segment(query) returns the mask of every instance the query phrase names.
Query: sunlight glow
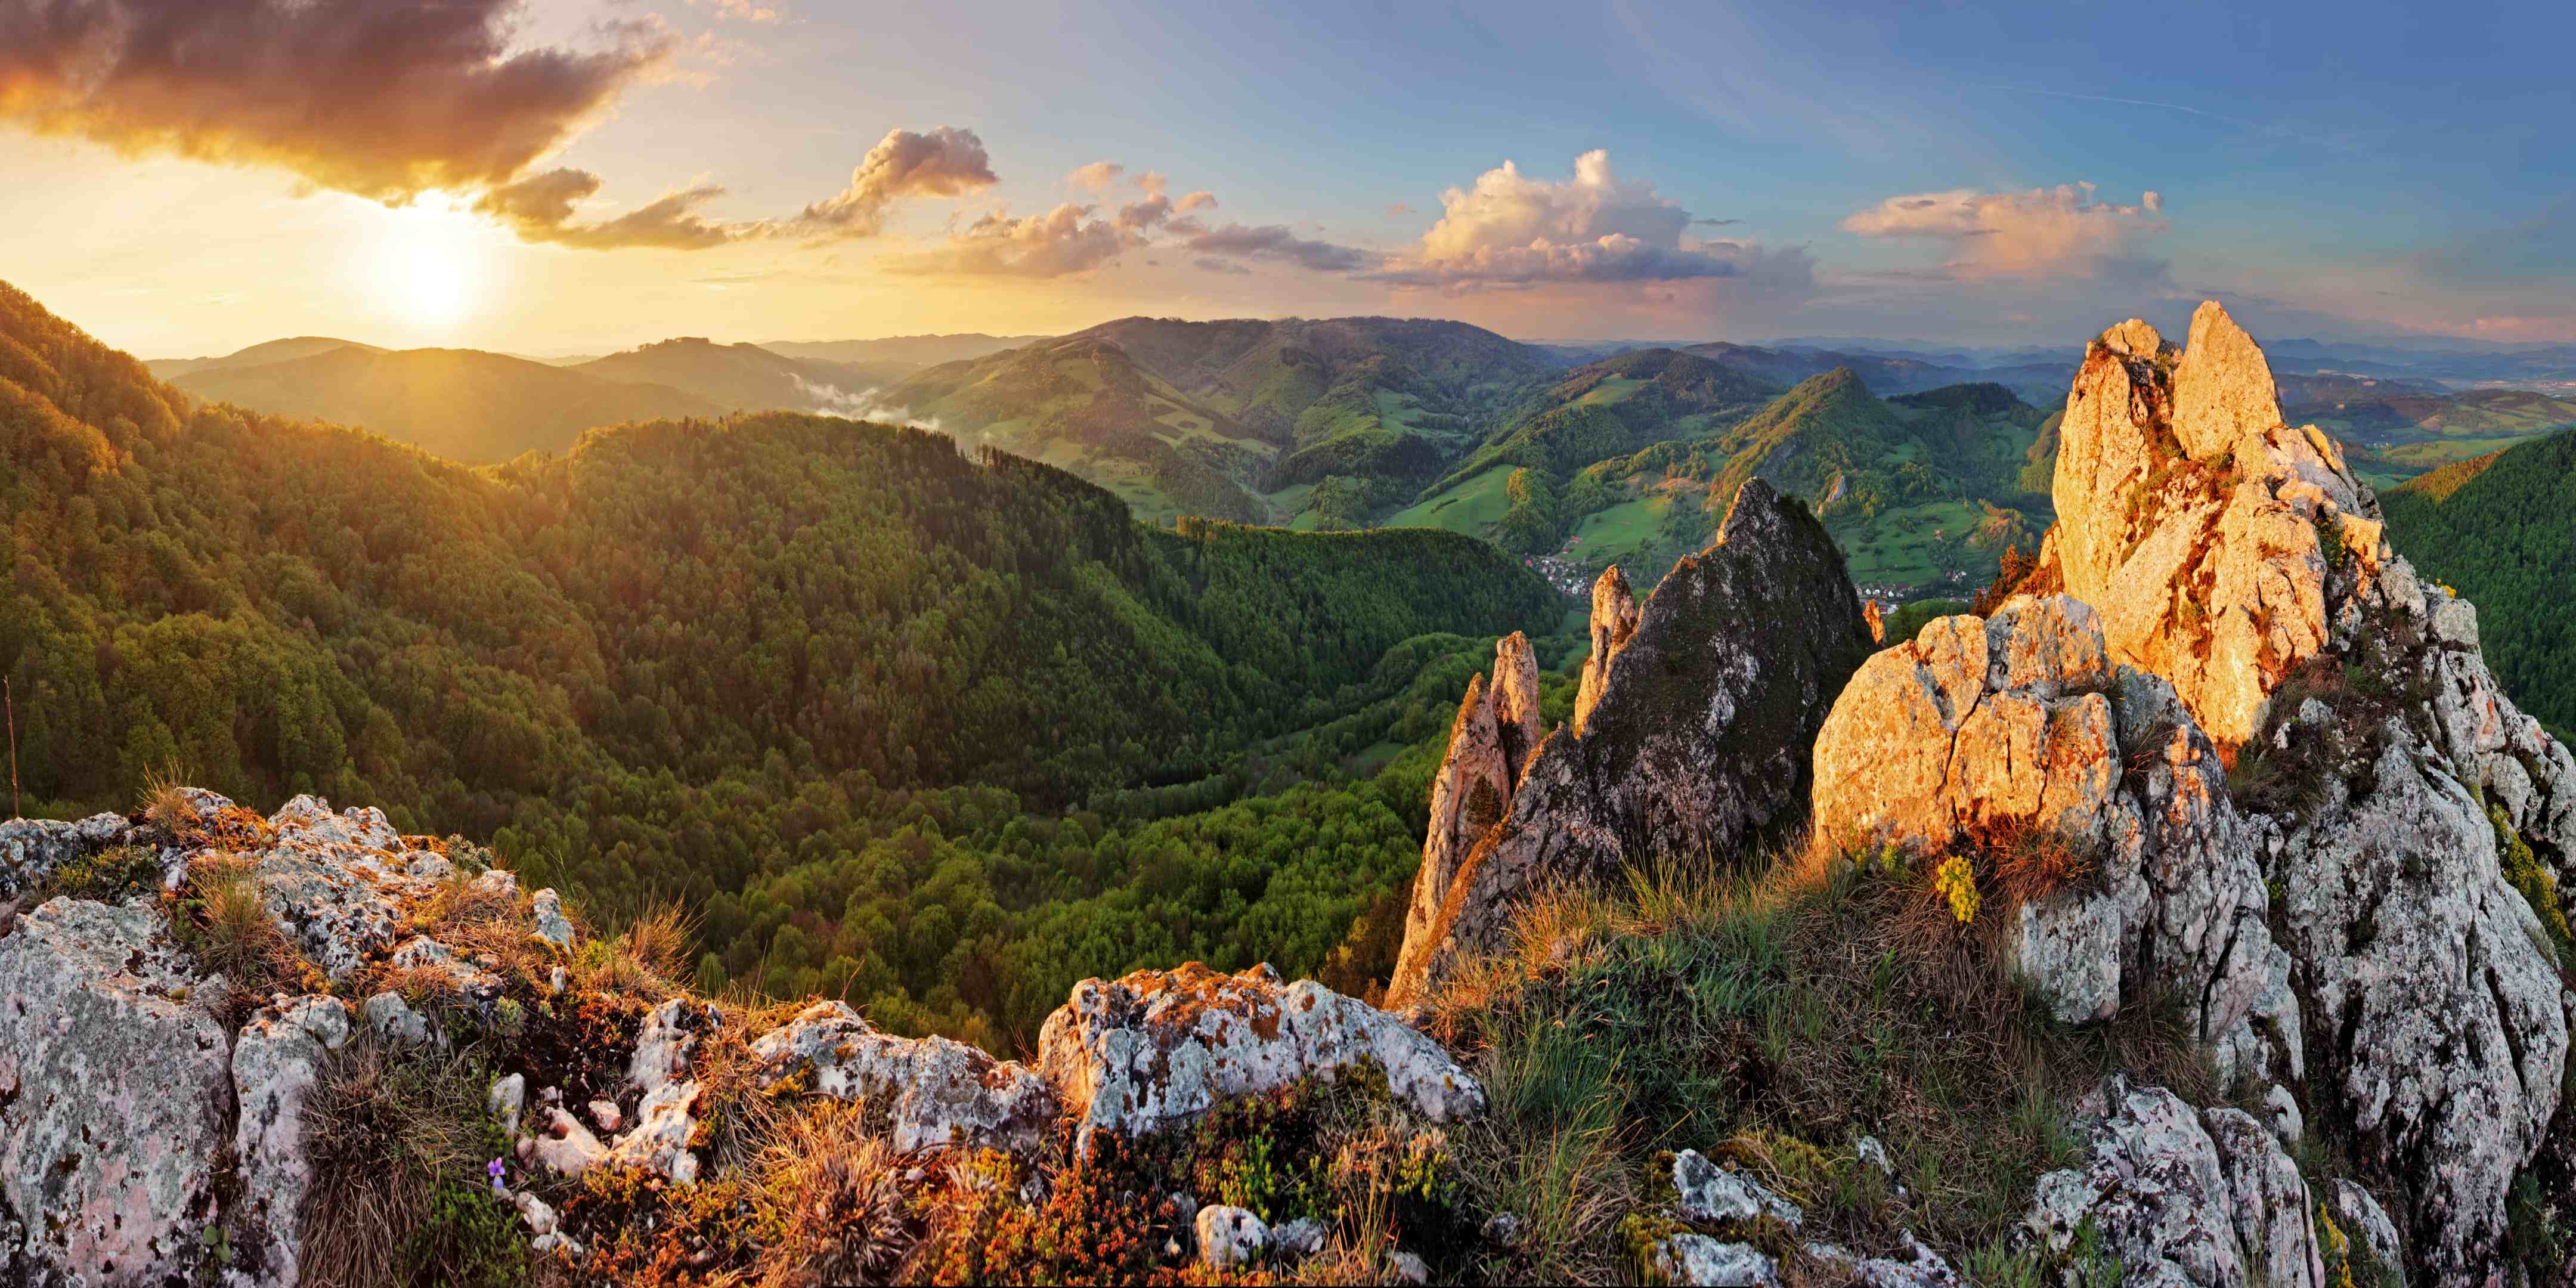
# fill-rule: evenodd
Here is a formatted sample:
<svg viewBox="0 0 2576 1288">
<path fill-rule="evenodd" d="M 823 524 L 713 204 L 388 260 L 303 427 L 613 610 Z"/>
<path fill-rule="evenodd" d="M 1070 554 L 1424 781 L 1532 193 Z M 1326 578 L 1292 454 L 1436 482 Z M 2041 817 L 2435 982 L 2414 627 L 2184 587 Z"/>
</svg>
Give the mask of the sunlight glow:
<svg viewBox="0 0 2576 1288">
<path fill-rule="evenodd" d="M 440 329 L 454 326 L 475 312 L 482 293 L 486 255 L 482 243 L 485 230 L 475 217 L 432 198 L 411 207 L 384 210 L 384 233 L 369 238 L 362 264 L 368 290 L 386 316 L 415 328 Z"/>
</svg>

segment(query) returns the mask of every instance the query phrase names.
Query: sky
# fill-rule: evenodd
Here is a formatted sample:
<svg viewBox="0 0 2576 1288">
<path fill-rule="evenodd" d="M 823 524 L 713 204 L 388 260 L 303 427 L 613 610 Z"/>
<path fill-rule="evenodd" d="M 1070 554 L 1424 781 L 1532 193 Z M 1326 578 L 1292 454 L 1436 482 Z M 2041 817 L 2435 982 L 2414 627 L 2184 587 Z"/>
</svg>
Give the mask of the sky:
<svg viewBox="0 0 2576 1288">
<path fill-rule="evenodd" d="M 2576 342 L 2576 6 L 2558 4 L 1884 5 L 1669 3 L 837 3 L 767 0 L 0 0 L 0 275 L 108 342 L 150 357 L 200 356 L 292 334 L 540 354 L 601 353 L 679 334 L 767 342 L 942 332 L 1059 333 L 1128 314 L 1206 318 L 1380 314 L 1458 318 L 1529 340 L 1865 337 L 1957 345 L 2072 344 L 2131 314 L 2170 326 L 2215 296 L 2261 337 Z"/>
</svg>

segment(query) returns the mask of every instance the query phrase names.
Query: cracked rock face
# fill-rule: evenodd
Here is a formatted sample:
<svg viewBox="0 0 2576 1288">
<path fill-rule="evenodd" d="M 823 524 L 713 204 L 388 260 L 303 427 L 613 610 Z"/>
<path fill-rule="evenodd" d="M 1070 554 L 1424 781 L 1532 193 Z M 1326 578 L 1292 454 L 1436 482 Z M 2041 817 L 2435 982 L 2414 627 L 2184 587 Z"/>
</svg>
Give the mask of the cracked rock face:
<svg viewBox="0 0 2576 1288">
<path fill-rule="evenodd" d="M 313 960 L 335 979 L 347 976 L 365 962 L 390 952 L 399 941 L 406 905 L 433 894 L 437 882 L 454 871 L 444 858 L 432 853 L 408 851 L 381 811 L 369 806 L 335 815 L 319 798 L 298 795 L 273 815 L 274 844 L 255 855 L 254 876 L 268 909 Z"/>
<path fill-rule="evenodd" d="M 2569 1050 L 2567 1002 L 2528 905 L 2499 875 L 2494 828 L 2465 787 L 2393 720 L 2362 786 L 2336 779 L 2314 821 L 2269 820 L 2266 843 L 2285 893 L 2285 939 L 2310 1032 L 2329 1036 L 2329 1064 L 2310 1085 L 2352 1129 L 2364 1162 L 2398 1182 L 2418 1252 L 2439 1282 L 2468 1282 L 2504 1239 L 2506 1192 L 2557 1114 Z"/>
<path fill-rule="evenodd" d="M 881 1033 L 844 1002 L 826 1000 L 809 1006 L 786 1025 L 754 1040 L 751 1052 L 761 1063 L 760 1082 L 769 1087 L 810 1072 L 810 1092 L 883 1108 L 892 1144 L 899 1152 L 951 1145 L 1022 1152 L 1035 1148 L 1057 1111 L 1054 1095 L 1036 1073 L 1019 1063 L 998 1061 L 979 1049 L 942 1037 L 908 1039 Z"/>
<path fill-rule="evenodd" d="M 2114 1076 L 2087 1098 L 2092 1157 L 2085 1166 L 2043 1175 L 2023 1225 L 2040 1247 L 2062 1257 L 2074 1247 L 2079 1228 L 2090 1222 L 2105 1255 L 2122 1259 L 2128 1282 L 2219 1288 L 2264 1284 L 2273 1288 L 2324 1288 L 2324 1273 L 2313 1222 L 2314 1203 L 2293 1162 L 2265 1127 L 2237 1109 L 2197 1110 L 2162 1087 L 2133 1088 Z"/>
<path fill-rule="evenodd" d="M 304 1106 L 317 1083 L 326 1053 L 342 1048 L 354 1030 L 347 1004 L 326 996 L 308 996 L 255 1014 L 236 1038 L 232 1059 L 232 1076 L 239 1108 L 233 1141 L 242 1191 L 240 1217 L 244 1226 L 266 1244 L 256 1251 L 273 1283 L 295 1285 L 303 1231 L 300 1211 L 313 1177 L 305 1152 Z"/>
<path fill-rule="evenodd" d="M 2321 433 L 2281 427 L 2262 351 L 2214 304 L 2203 304 L 2181 357 L 2141 322 L 2116 327 L 2093 345 L 2069 400 L 2054 490 L 2061 520 L 2048 539 L 2068 590 L 2098 611 L 2112 660 L 2162 677 L 2215 743 L 2235 757 L 2269 757 L 2249 804 L 2208 814 L 2212 841 L 2260 864 L 2276 934 L 2244 1025 L 2218 1037 L 2220 1068 L 2293 1087 L 2302 1129 L 2348 1133 L 2366 1177 L 2396 1204 L 2391 1216 L 2420 1276 L 2441 1284 L 2484 1284 L 2501 1272 L 2506 1192 L 2559 1122 L 2575 1005 L 2531 904 L 2503 875 L 2499 834 L 2557 875 L 2560 910 L 2576 907 L 2576 760 L 2506 698 L 2481 659 L 2474 608 L 2419 579 L 2381 538 L 2378 503 Z M 2292 675 L 2306 675 L 2295 702 L 2275 701 Z M 2214 889 L 2238 885 L 2223 865 L 2206 869 Z M 2188 796 L 2178 767 L 2168 816 Z M 2289 789 L 2263 794 L 2265 772 Z"/>
<path fill-rule="evenodd" d="M 1499 821 L 1542 734 L 1537 661 L 1523 633 L 1515 632 L 1499 641 L 1492 679 L 1473 677 L 1454 720 L 1446 756 L 1431 785 L 1429 828 L 1407 920 L 1408 935 L 1429 930 L 1457 867 L 1478 840 Z"/>
<path fill-rule="evenodd" d="M 1437 1043 L 1388 1014 L 1309 980 L 1283 986 L 1276 972 L 1262 965 L 1228 976 L 1193 962 L 1173 971 L 1143 970 L 1116 981 L 1084 980 L 1043 1026 L 1038 1046 L 1038 1071 L 1055 1089 L 1085 1142 L 1099 1129 L 1139 1136 L 1193 1118 L 1224 1100 L 1283 1088 L 1310 1076 L 1332 1077 L 1366 1061 L 1385 1073 L 1392 1096 L 1429 1120 L 1449 1122 L 1484 1110 L 1484 1090 Z"/>
<path fill-rule="evenodd" d="M 192 999 L 185 959 L 168 943 L 152 910 L 57 898 L 26 914 L 0 945 L 0 1279 L 36 1280 L 46 1271 L 96 1284 L 154 1282 L 191 1273 L 202 1255 L 200 1233 L 213 1217 L 216 1154 L 223 1143 L 233 1091 L 229 1034 Z"/>
<path fill-rule="evenodd" d="M 2180 988 L 2205 1040 L 2219 1041 L 2244 1024 L 2275 975 L 2263 873 L 2249 850 L 2216 753 L 2162 679 L 2110 663 L 2096 613 L 2071 597 L 2008 600 L 1991 619 L 1962 616 L 1934 620 L 1914 641 L 1873 655 L 1845 689 L 1815 742 L 1814 826 L 1844 844 L 1867 848 L 1895 844 L 1926 855 L 2016 831 L 2045 833 L 2083 860 L 2091 875 L 2072 886 L 2021 906 L 2012 942 L 2019 967 L 2067 1023 L 2109 1018 L 2124 1002 L 2161 989 Z"/>
<path fill-rule="evenodd" d="M 1679 563 L 1641 609 L 1611 573 L 1594 588 L 1594 665 L 1587 664 L 1585 684 L 1598 693 L 1588 706 L 1578 697 L 1578 722 L 1547 735 L 1518 778 L 1502 816 L 1448 870 L 1427 860 L 1416 882 L 1413 916 L 1388 996 L 1392 1005 L 1420 1002 L 1463 954 L 1495 946 L 1520 898 L 1542 881 L 1595 875 L 1656 854 L 1728 858 L 1758 829 L 1796 809 L 1804 794 L 1813 733 L 1847 678 L 1870 652 L 1871 639 L 1839 551 L 1806 508 L 1756 479 L 1740 489 L 1712 547 Z"/>
<path fill-rule="evenodd" d="M 57 866 L 68 860 L 83 858 L 125 842 L 131 828 L 126 817 L 111 813 L 102 813 L 77 821 L 14 819 L 0 823 L 0 900 L 8 899 L 43 882 Z"/>
</svg>

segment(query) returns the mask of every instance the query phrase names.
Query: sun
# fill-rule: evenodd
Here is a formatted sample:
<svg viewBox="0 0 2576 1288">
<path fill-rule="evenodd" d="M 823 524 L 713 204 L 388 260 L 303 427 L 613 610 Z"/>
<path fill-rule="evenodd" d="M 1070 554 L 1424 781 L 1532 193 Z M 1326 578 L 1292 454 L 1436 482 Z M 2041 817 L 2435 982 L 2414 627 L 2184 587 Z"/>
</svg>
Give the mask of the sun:
<svg viewBox="0 0 2576 1288">
<path fill-rule="evenodd" d="M 466 213 L 427 203 L 388 211 L 380 233 L 370 235 L 364 255 L 368 288 L 383 313 L 415 329 L 433 330 L 451 327 L 472 315 L 480 301 L 484 264 L 479 225 Z"/>
</svg>

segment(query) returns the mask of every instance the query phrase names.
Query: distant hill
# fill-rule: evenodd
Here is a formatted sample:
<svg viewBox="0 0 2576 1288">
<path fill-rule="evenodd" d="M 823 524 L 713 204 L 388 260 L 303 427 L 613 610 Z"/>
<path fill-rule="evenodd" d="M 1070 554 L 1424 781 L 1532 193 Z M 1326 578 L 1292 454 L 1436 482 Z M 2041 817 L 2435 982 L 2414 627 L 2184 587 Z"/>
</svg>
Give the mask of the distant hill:
<svg viewBox="0 0 2576 1288">
<path fill-rule="evenodd" d="M 1193 322 L 1138 317 L 916 373 L 879 394 L 885 408 L 1064 466 L 1117 491 L 1148 518 L 1197 513 L 1319 526 L 1317 494 L 1345 499 L 1336 512 L 1364 516 L 1398 504 L 1480 440 L 1505 411 L 1564 367 L 1544 351 L 1462 323 L 1382 318 Z"/>
<path fill-rule="evenodd" d="M 760 347 L 790 358 L 892 368 L 900 366 L 914 370 L 947 362 L 970 359 L 1052 338 L 1044 335 L 998 336 L 979 333 L 901 335 L 876 339 L 809 342 L 791 341 L 763 342 Z"/>
<path fill-rule="evenodd" d="M 1927 356 L 1799 347 L 1765 347 L 1716 342 L 1691 346 L 1684 350 L 1786 387 L 1838 368 L 1848 368 L 1883 396 L 1910 394 L 1958 384 L 1983 382 L 2001 384 L 2035 406 L 2063 401 L 2076 363 L 2048 357 L 1987 368 L 1966 362 L 1940 361 Z"/>
<path fill-rule="evenodd" d="M 2518 703 L 2562 734 L 2576 729 L 2576 571 L 2576 432 L 2561 432 L 2437 470 L 2380 495 L 2391 542 L 2424 575 L 2449 584 L 2477 605 L 2482 646 L 2488 661 Z"/>
<path fill-rule="evenodd" d="M 286 338 L 256 344 L 224 356 L 181 359 L 160 359 L 146 362 L 145 366 L 155 378 L 167 381 L 186 375 L 220 368 L 259 366 L 312 356 L 344 348 L 351 348 L 366 352 L 385 352 L 379 347 L 337 338 L 307 336 Z"/>
<path fill-rule="evenodd" d="M 1279 451 L 1222 412 L 1198 402 L 1146 371 L 1119 345 L 1086 333 L 933 367 L 881 392 L 878 403 L 890 413 L 933 424 L 965 443 L 998 447 L 1066 468 L 1117 493 L 1143 519 L 1164 523 L 1184 513 L 1256 522 L 1270 517 L 1253 492 Z"/>
<path fill-rule="evenodd" d="M 496 354 L 467 350 L 429 349 L 389 351 L 351 344 L 258 365 L 220 365 L 183 374 L 173 384 L 208 401 L 228 402 L 270 413 L 359 426 L 456 461 L 472 464 L 502 461 L 530 450 L 562 451 L 590 428 L 630 421 L 719 415 L 728 407 L 667 385 L 621 382 Z"/>
<path fill-rule="evenodd" d="M 575 365 L 566 369 L 606 380 L 667 385 L 728 408 L 748 410 L 783 409 L 858 414 L 869 405 L 868 392 L 902 377 L 910 368 L 904 364 L 873 366 L 788 357 L 751 343 L 719 344 L 699 336 L 670 339 Z"/>
</svg>

